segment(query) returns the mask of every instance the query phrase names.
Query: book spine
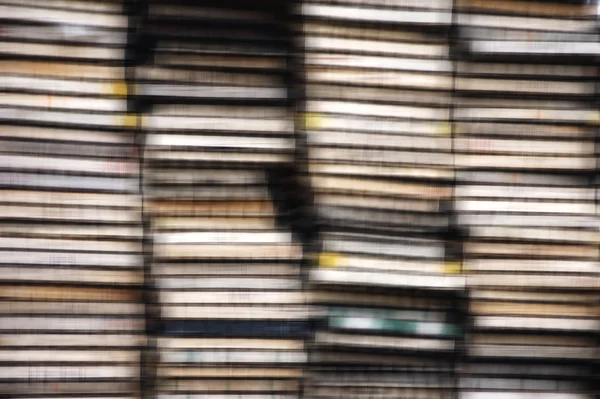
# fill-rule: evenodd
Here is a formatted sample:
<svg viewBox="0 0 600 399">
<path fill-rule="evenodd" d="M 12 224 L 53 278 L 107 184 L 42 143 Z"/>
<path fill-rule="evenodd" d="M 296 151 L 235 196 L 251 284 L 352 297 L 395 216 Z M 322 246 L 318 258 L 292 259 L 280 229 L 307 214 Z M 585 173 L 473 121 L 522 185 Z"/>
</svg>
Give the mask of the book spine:
<svg viewBox="0 0 600 399">
<path fill-rule="evenodd" d="M 404 334 L 411 334 L 415 335 L 445 337 L 455 337 L 459 334 L 457 328 L 453 325 L 443 323 L 427 322 L 418 322 L 384 319 L 369 317 L 331 317 L 327 319 L 329 327 L 345 330 L 352 330 Z"/>
<path fill-rule="evenodd" d="M 308 332 L 308 321 L 256 321 L 236 320 L 210 321 L 188 320 L 165 320 L 163 333 L 168 335 L 185 336 L 214 336 L 247 337 L 302 337 Z"/>
</svg>

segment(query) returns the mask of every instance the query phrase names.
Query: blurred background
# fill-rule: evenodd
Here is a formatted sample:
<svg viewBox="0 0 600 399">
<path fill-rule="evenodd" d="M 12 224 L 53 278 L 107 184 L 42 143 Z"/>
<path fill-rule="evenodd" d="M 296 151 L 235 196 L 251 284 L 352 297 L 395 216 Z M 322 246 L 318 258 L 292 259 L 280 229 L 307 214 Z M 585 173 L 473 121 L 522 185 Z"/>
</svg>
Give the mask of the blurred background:
<svg viewBox="0 0 600 399">
<path fill-rule="evenodd" d="M 600 242 L 598 165 L 600 27 L 596 2 L 571 0 L 202 0 L 0 0 L 0 399 L 599 399 Z"/>
</svg>

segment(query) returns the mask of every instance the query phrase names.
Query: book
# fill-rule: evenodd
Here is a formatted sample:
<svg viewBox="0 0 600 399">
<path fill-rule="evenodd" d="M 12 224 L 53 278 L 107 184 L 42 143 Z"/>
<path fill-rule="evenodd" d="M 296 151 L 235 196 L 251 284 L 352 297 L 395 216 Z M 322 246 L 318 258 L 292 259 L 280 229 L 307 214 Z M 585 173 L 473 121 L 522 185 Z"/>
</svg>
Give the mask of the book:
<svg viewBox="0 0 600 399">
<path fill-rule="evenodd" d="M 20 349 L 12 349 L 10 350 L 0 350 L 0 358 L 2 362 L 53 362 L 68 363 L 72 362 L 81 363 L 110 363 L 116 365 L 119 363 L 134 363 L 139 362 L 139 351 L 135 350 L 128 351 L 122 350 L 102 350 L 98 351 L 84 350 L 47 350 L 41 351 L 36 349 L 32 350 Z"/>
<path fill-rule="evenodd" d="M 428 338 L 391 337 L 368 335 L 354 335 L 337 333 L 321 332 L 317 332 L 315 339 L 315 344 L 323 346 L 329 346 L 366 347 L 372 350 L 380 349 L 389 350 L 400 350 L 433 351 L 445 351 L 452 350 L 453 346 L 453 341 Z"/>
<path fill-rule="evenodd" d="M 89 348 L 93 347 L 105 349 L 108 348 L 136 348 L 140 347 L 145 343 L 146 337 L 142 334 L 137 335 L 119 334 L 78 334 L 38 332 L 29 334 L 25 333 L 19 334 L 0 334 L 0 343 L 3 348 L 41 348 L 75 348 L 80 347 Z"/>
<path fill-rule="evenodd" d="M 185 392 L 189 391 L 204 392 L 208 393 L 213 392 L 225 393 L 230 392 L 260 392 L 269 391 L 280 392 L 294 392 L 299 390 L 299 382 L 294 380 L 279 380 L 275 379 L 271 380 L 265 379 L 236 379 L 231 381 L 220 379 L 200 379 L 196 380 L 180 379 L 168 379 L 159 381 L 158 389 L 166 391 L 181 391 Z"/>
<path fill-rule="evenodd" d="M 167 363 L 190 364 L 220 364 L 224 363 L 229 364 L 254 364 L 271 363 L 284 365 L 289 364 L 302 364 L 306 362 L 306 355 L 303 351 L 299 352 L 283 351 L 270 351 L 262 349 L 257 351 L 239 350 L 203 350 L 171 351 L 161 351 L 161 362 Z"/>
<path fill-rule="evenodd" d="M 236 290 L 228 291 L 208 292 L 172 291 L 163 291 L 159 293 L 159 299 L 161 303 L 166 304 L 200 304 L 206 305 L 211 304 L 234 304 L 239 305 L 262 304 L 276 305 L 291 304 L 301 304 L 307 302 L 307 293 L 290 291 L 269 291 L 263 292 Z"/>
<path fill-rule="evenodd" d="M 173 336 L 198 336 L 213 337 L 217 336 L 266 338 L 267 337 L 280 337 L 284 338 L 291 337 L 302 337 L 308 333 L 308 322 L 296 320 L 292 321 L 284 321 L 224 320 L 204 321 L 198 320 L 169 320 L 164 322 L 163 334 Z"/>
<path fill-rule="evenodd" d="M 240 338 L 180 338 L 162 337 L 158 339 L 158 347 L 168 350 L 183 349 L 228 349 L 277 350 L 300 351 L 304 348 L 304 344 L 303 340 L 283 339 Z"/>
<path fill-rule="evenodd" d="M 289 379 L 302 377 L 303 372 L 302 368 L 297 367 L 293 368 L 285 366 L 271 367 L 260 367 L 254 366 L 250 367 L 240 366 L 207 366 L 193 367 L 193 364 L 186 364 L 186 367 L 162 365 L 158 367 L 157 373 L 160 378 L 170 379 L 179 377 L 192 378 L 225 378 L 229 379 L 238 378 L 284 378 Z M 216 395 L 212 397 L 219 397 L 223 395 Z M 253 399 L 253 395 L 247 395 Z M 277 394 L 272 397 L 279 397 Z M 201 395 L 192 395 L 196 397 Z M 271 394 L 267 397 L 271 398 Z"/>
<path fill-rule="evenodd" d="M 406 9 L 398 9 L 390 8 L 384 9 L 378 8 L 358 7 L 344 4 L 328 5 L 309 2 L 302 5 L 301 14 L 306 17 L 317 18 L 325 18 L 358 22 L 372 22 L 376 21 L 380 23 L 413 25 L 440 26 L 449 25 L 451 21 L 451 13 L 445 10 L 441 10 L 434 12 L 430 10 Z"/>
<path fill-rule="evenodd" d="M 439 273 L 429 275 L 423 274 L 417 274 L 413 275 L 396 273 L 355 270 L 341 268 L 332 270 L 324 269 L 311 270 L 310 274 L 311 282 L 318 284 L 360 286 L 368 286 L 415 288 L 423 287 L 422 288 L 442 290 L 454 290 L 463 288 L 466 281 L 464 277 L 455 275 L 446 275 Z"/>
<path fill-rule="evenodd" d="M 162 304 L 161 309 L 162 317 L 170 319 L 201 319 L 220 320 L 224 319 L 249 320 L 300 320 L 309 318 L 310 313 L 306 306 L 300 305 L 279 305 L 275 307 L 271 305 L 266 306 L 256 305 L 251 306 L 235 305 L 231 306 L 222 304 L 216 305 L 193 305 L 189 304 L 181 305 L 168 305 Z"/>
</svg>

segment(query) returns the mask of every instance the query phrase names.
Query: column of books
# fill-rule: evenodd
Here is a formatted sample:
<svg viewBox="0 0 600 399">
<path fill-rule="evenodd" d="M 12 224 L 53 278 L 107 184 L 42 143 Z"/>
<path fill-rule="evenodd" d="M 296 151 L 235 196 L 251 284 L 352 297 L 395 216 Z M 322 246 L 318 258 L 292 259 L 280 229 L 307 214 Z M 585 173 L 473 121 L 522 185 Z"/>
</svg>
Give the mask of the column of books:
<svg viewBox="0 0 600 399">
<path fill-rule="evenodd" d="M 137 166 L 132 134 L 124 126 L 126 109 L 123 60 L 126 38 L 127 18 L 123 16 L 120 2 L 102 1 L 2 0 L 0 4 L 0 165 L 0 356 L 0 397 L 55 398 L 94 394 L 94 398 L 138 398 L 139 357 L 144 338 L 143 307 L 140 303 L 139 287 L 142 283 Z"/>
<path fill-rule="evenodd" d="M 150 1 L 144 30 L 155 45 L 152 61 L 137 70 L 138 92 L 151 105 L 142 117 L 142 124 L 147 134 L 144 171 L 146 210 L 150 215 L 154 251 L 152 269 L 157 290 L 161 320 L 158 338 L 157 398 L 179 398 L 181 393 L 197 398 L 297 398 L 305 357 L 303 336 L 308 316 L 302 291 L 299 264 L 302 254 L 301 246 L 292 239 L 291 231 L 276 224 L 277 206 L 270 197 L 267 171 L 292 162 L 294 145 L 293 118 L 287 107 L 288 95 L 284 80 L 287 58 L 286 42 L 277 16 L 278 2 L 264 8 L 257 2 L 242 7 L 230 1 L 196 3 L 192 2 Z"/>
<path fill-rule="evenodd" d="M 311 372 L 305 387 L 306 398 L 416 397 L 421 398 L 441 398 L 448 394 L 452 384 L 449 367 L 459 329 L 452 321 L 451 293 L 461 288 L 464 281 L 454 266 L 445 264 L 445 245 L 441 233 L 448 228 L 448 217 L 443 204 L 452 194 L 451 184 L 453 176 L 449 116 L 452 82 L 452 69 L 446 32 L 451 20 L 451 1 L 420 1 L 350 0 L 338 1 L 314 0 L 301 4 L 305 88 L 306 92 L 304 127 L 308 143 L 309 173 L 321 226 L 322 249 L 310 274 L 311 298 L 319 310 L 320 317 L 310 352 Z"/>
<path fill-rule="evenodd" d="M 465 367 L 460 389 L 464 398 L 529 398 L 535 395 L 546 398 L 589 398 L 590 365 L 597 355 L 595 337 L 599 327 L 597 300 L 600 283 L 598 256 L 599 232 L 592 182 L 595 171 L 594 140 L 597 120 L 594 105 L 596 70 L 593 64 L 599 50 L 593 10 L 587 5 L 533 2 L 460 0 L 457 19 L 463 58 L 458 64 L 456 82 L 456 125 L 455 142 L 457 177 L 456 199 L 459 224 L 467 228 L 470 234 L 465 246 L 465 268 L 470 294 L 469 308 L 473 319 L 470 333 L 466 340 L 469 363 Z"/>
</svg>

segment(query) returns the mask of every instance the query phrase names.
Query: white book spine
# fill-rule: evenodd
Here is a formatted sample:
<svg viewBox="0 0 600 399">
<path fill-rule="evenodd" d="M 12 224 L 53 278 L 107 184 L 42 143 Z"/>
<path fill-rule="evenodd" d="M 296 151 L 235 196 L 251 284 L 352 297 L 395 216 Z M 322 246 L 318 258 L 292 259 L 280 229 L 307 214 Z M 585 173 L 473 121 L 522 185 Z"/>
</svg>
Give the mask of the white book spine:
<svg viewBox="0 0 600 399">
<path fill-rule="evenodd" d="M 585 188 L 557 187 L 542 187 L 518 185 L 473 185 L 459 184 L 455 189 L 455 193 L 456 197 L 510 198 L 545 199 L 567 200 L 574 201 L 594 201 L 594 194 L 593 190 Z"/>
<path fill-rule="evenodd" d="M 92 176 L 88 176 L 84 179 L 78 176 L 43 174 L 34 173 L 0 172 L 0 185 L 11 186 L 26 186 L 34 189 L 38 189 L 42 187 L 61 188 L 66 188 L 84 190 L 136 191 L 139 189 L 139 181 L 134 178 L 121 178 Z"/>
<path fill-rule="evenodd" d="M 449 110 L 444 108 L 433 108 L 409 106 L 388 105 L 364 103 L 333 101 L 310 101 L 306 104 L 308 112 L 322 113 L 345 114 L 394 118 L 409 118 L 439 120 L 447 120 L 449 115 Z"/>
<path fill-rule="evenodd" d="M 140 214 L 132 211 L 91 208 L 80 208 L 74 207 L 70 208 L 58 206 L 26 206 L 4 205 L 0 210 L 0 217 L 15 219 L 15 218 L 24 219 L 34 219 L 47 221 L 50 220 L 60 220 L 76 222 L 78 221 L 95 222 L 99 221 L 115 223 L 140 223 Z"/>
<path fill-rule="evenodd" d="M 55 157 L 27 155 L 0 155 L 0 162 L 6 168 L 41 170 L 49 170 L 85 173 L 93 173 L 113 175 L 127 175 L 136 174 L 138 170 L 136 163 L 132 161 L 117 159 L 95 160 L 60 157 Z"/>
<path fill-rule="evenodd" d="M 311 146 L 309 150 L 310 161 L 317 160 L 356 163 L 391 164 L 390 166 L 405 165 L 411 165 L 449 167 L 452 163 L 453 155 L 449 153 L 437 152 L 431 152 L 403 149 L 383 149 L 361 148 L 341 148 L 321 147 Z"/>
<path fill-rule="evenodd" d="M 378 118 L 360 117 L 356 115 L 333 115 L 316 113 L 307 117 L 307 130 L 344 131 L 352 131 L 368 133 L 407 134 L 434 136 L 440 135 L 448 126 L 446 122 L 433 122 L 417 120 L 399 120 L 387 118 Z"/>
<path fill-rule="evenodd" d="M 389 71 L 352 71 L 341 69 L 333 69 L 329 68 L 325 70 L 314 70 L 308 69 L 306 73 L 306 79 L 312 82 L 320 82 L 345 83 L 350 82 L 357 85 L 403 87 L 437 90 L 450 90 L 452 86 L 452 80 L 451 76 L 432 74 L 425 74 Z"/>
<path fill-rule="evenodd" d="M 372 146 L 375 147 L 399 148 L 405 149 L 414 148 L 450 152 L 451 146 L 451 139 L 447 137 L 430 137 L 387 134 L 383 135 L 375 133 L 359 133 L 326 131 L 320 130 L 313 132 L 309 132 L 308 137 L 309 145 L 314 146 L 333 146 L 346 145 L 366 147 Z"/>
<path fill-rule="evenodd" d="M 129 362 L 131 363 L 139 361 L 139 351 L 111 350 L 104 349 L 95 351 L 89 350 L 44 350 L 34 349 L 30 350 L 24 349 L 19 350 L 0 350 L 0 361 L 3 362 L 101 362 L 120 363 Z"/>
<path fill-rule="evenodd" d="M 395 349 L 441 350 L 452 350 L 454 346 L 453 341 L 447 340 L 428 339 L 416 338 L 408 338 L 356 335 L 350 335 L 321 332 L 317 332 L 315 340 L 318 344 L 325 345 L 348 346 L 360 346 L 384 348 Z"/>
<path fill-rule="evenodd" d="M 254 306 L 227 306 L 222 304 L 215 306 L 194 306 L 186 303 L 186 305 L 162 306 L 161 313 L 165 318 L 176 319 L 218 319 L 261 320 L 287 320 L 308 319 L 310 315 L 309 309 L 304 306 L 284 306 L 280 305 L 274 306 L 262 306 L 258 305 Z"/>
<path fill-rule="evenodd" d="M 139 195 L 135 194 L 128 195 L 118 194 L 80 193 L 53 191 L 20 190 L 2 190 L 0 193 L 0 202 L 28 203 L 50 205 L 67 205 L 90 206 L 100 206 L 130 208 L 138 208 L 141 204 L 141 199 Z"/>
<path fill-rule="evenodd" d="M 464 62 L 459 62 L 457 67 L 459 73 L 464 74 L 512 75 L 513 76 L 537 76 L 535 77 L 547 76 L 555 78 L 558 76 L 563 77 L 573 77 L 577 78 L 584 77 L 593 77 L 593 69 L 587 66 L 567 65 L 553 65 L 537 64 L 515 63 L 486 63 Z"/>
<path fill-rule="evenodd" d="M 30 90 L 54 92 L 74 93 L 92 95 L 115 95 L 115 86 L 117 82 L 86 80 L 88 81 L 65 79 L 60 79 L 43 77 L 17 76 L 6 76 L 0 84 L 0 88 L 4 90 Z"/>
<path fill-rule="evenodd" d="M 498 316 L 478 316 L 474 318 L 474 328 L 481 328 L 522 329 L 548 329 L 574 331 L 594 331 L 600 327 L 600 321 L 593 319 L 585 319 L 542 317 L 520 317 Z"/>
<path fill-rule="evenodd" d="M 50 239 L 44 238 L 28 238 L 6 237 L 0 236 L 0 249 L 4 249 L 53 250 L 69 250 L 73 251 L 84 250 L 89 250 L 107 252 L 142 252 L 140 243 L 109 241 L 87 240 Z"/>
<path fill-rule="evenodd" d="M 98 366 L 71 366 L 67 365 L 57 366 L 43 365 L 37 366 L 33 365 L 23 366 L 11 366 L 0 367 L 0 380 L 18 380 L 25 379 L 30 381 L 35 380 L 53 380 L 76 379 L 80 380 L 93 379 L 129 379 L 138 377 L 139 370 L 136 366 L 122 365 Z"/>
<path fill-rule="evenodd" d="M 451 21 L 451 13 L 447 11 L 443 11 L 431 12 L 433 11 L 402 10 L 349 7 L 336 5 L 337 6 L 321 5 L 307 3 L 303 5 L 301 13 L 307 17 L 328 18 L 355 21 L 374 21 L 390 23 L 400 23 L 422 25 L 449 25 Z"/>
<path fill-rule="evenodd" d="M 306 303 L 308 299 L 306 294 L 302 292 L 284 291 L 274 292 L 270 291 L 262 292 L 250 291 L 233 290 L 229 291 L 209 292 L 196 292 L 182 291 L 178 292 L 168 291 L 161 291 L 159 294 L 160 302 L 164 304 L 301 304 Z"/>
<path fill-rule="evenodd" d="M 460 394 L 460 399 L 534 399 L 588 399 L 588 394 L 568 393 L 559 393 L 545 392 L 541 393 L 531 392 L 513 392 L 505 390 L 503 392 L 487 391 L 470 392 L 467 390 L 463 390 Z"/>
<path fill-rule="evenodd" d="M 304 344 L 303 340 L 297 339 L 272 339 L 250 338 L 158 338 L 158 346 L 161 350 L 176 349 L 189 349 L 193 350 L 204 349 L 225 349 L 229 350 L 233 349 L 264 350 L 262 349 L 277 350 L 304 351 Z"/>
<path fill-rule="evenodd" d="M 539 41 L 535 42 L 529 41 L 500 41 L 502 40 L 488 41 L 479 40 L 470 42 L 470 50 L 474 53 L 506 55 L 519 55 L 558 56 L 580 56 L 591 57 L 600 55 L 600 45 L 596 42 L 573 42 Z M 555 28 L 556 24 L 551 27 Z"/>
<path fill-rule="evenodd" d="M 515 275 L 517 274 L 508 275 L 505 273 L 490 273 L 481 275 L 473 274 L 466 276 L 466 282 L 468 286 L 475 287 L 507 287 L 530 288 L 567 288 L 573 290 L 580 290 L 584 291 L 593 290 L 598 290 L 600 287 L 600 277 L 596 276 L 576 275 L 568 275 L 564 274 L 558 275 L 539 274 L 529 275 Z"/>
<path fill-rule="evenodd" d="M 143 335 L 110 334 L 92 335 L 68 334 L 49 334 L 40 332 L 35 334 L 4 334 L 0 335 L 0 344 L 4 347 L 21 347 L 36 346 L 42 343 L 47 347 L 76 347 L 80 346 L 85 347 L 102 347 L 105 349 L 109 347 L 138 347 L 144 344 L 145 338 Z"/>
<path fill-rule="evenodd" d="M 597 114 L 591 111 L 581 110 L 549 109 L 540 109 L 492 108 L 458 108 L 456 117 L 459 119 L 466 119 L 483 120 L 487 119 L 492 120 L 525 120 L 551 122 L 555 121 L 581 123 L 581 122 L 588 123 L 597 119 Z"/>
<path fill-rule="evenodd" d="M 12 121 L 38 121 L 50 123 L 74 125 L 83 125 L 99 127 L 116 128 L 122 128 L 126 126 L 127 122 L 126 115 L 102 114 L 98 114 L 75 112 L 68 112 L 49 110 L 28 109 L 18 108 L 7 108 L 0 108 L 0 119 Z"/>
<path fill-rule="evenodd" d="M 561 215 L 555 214 L 551 215 L 535 214 L 515 214 L 491 212 L 484 214 L 467 214 L 459 213 L 458 218 L 460 224 L 470 226 L 495 226 L 543 228 L 558 228 L 585 229 L 590 233 L 596 234 L 599 230 L 598 223 L 598 219 L 594 216 L 589 217 L 574 215 Z"/>
<path fill-rule="evenodd" d="M 596 273 L 600 272 L 600 266 L 595 262 L 591 261 L 537 260 L 527 259 L 529 260 L 517 260 L 505 259 L 501 260 L 485 259 L 469 260 L 464 263 L 465 270 L 474 271 L 486 271 L 490 272 L 505 271 L 532 272 L 531 273 L 541 272 L 554 273 Z"/>
<path fill-rule="evenodd" d="M 287 91 L 283 88 L 257 87 L 235 86 L 197 85 L 190 86 L 182 84 L 178 85 L 168 84 L 139 84 L 137 88 L 137 92 L 145 96 L 172 97 L 214 98 L 221 98 L 244 99 L 248 98 L 253 99 L 283 100 L 287 98 Z"/>
<path fill-rule="evenodd" d="M 213 148 L 242 149 L 282 150 L 286 150 L 291 151 L 294 147 L 294 142 L 292 138 L 257 137 L 235 136 L 197 135 L 152 134 L 149 135 L 148 145 L 159 147 L 196 147 Z"/>
<path fill-rule="evenodd" d="M 22 6 L 33 7 L 56 8 L 65 8 L 73 11 L 77 10 L 89 12 L 94 12 L 118 14 L 123 11 L 118 2 L 111 2 L 91 3 L 86 0 L 55 0 L 50 3 L 44 0 L 3 0 L 3 4 L 7 4 Z"/>
<path fill-rule="evenodd" d="M 126 112 L 126 104 L 125 100 L 108 98 L 74 97 L 52 94 L 41 94 L 3 93 L 0 104 L 13 107 L 34 107 L 43 108 L 47 110 L 55 109 L 88 110 L 110 112 Z"/>
<path fill-rule="evenodd" d="M 127 303 L 94 302 L 90 301 L 80 302 L 65 301 L 55 302 L 12 301 L 4 300 L 0 305 L 0 313 L 5 314 L 13 314 L 17 313 L 26 314 L 58 314 L 67 315 L 86 314 L 90 315 L 95 314 L 134 315 L 144 315 L 144 309 L 141 304 Z"/>
<path fill-rule="evenodd" d="M 310 276 L 312 282 L 324 284 L 336 284 L 366 286 L 408 287 L 426 287 L 434 289 L 448 290 L 459 289 L 464 286 L 465 282 L 464 277 L 455 275 L 413 275 L 382 273 L 360 271 L 342 270 L 334 270 L 319 269 L 311 271 Z"/>
<path fill-rule="evenodd" d="M 155 235 L 155 241 L 160 244 L 189 243 L 231 244 L 238 243 L 246 244 L 247 243 L 263 244 L 270 243 L 290 243 L 292 238 L 290 233 L 270 232 L 218 232 L 213 232 L 172 233 Z"/>
<path fill-rule="evenodd" d="M 178 394 L 158 393 L 157 399 L 239 399 L 240 395 L 236 393 L 237 394 Z M 300 399 L 298 395 L 282 394 L 272 393 L 274 394 L 254 394 L 244 393 L 244 399 Z"/>
<path fill-rule="evenodd" d="M 471 137 L 465 138 L 458 138 L 454 140 L 456 152 L 470 152 L 485 153 L 496 152 L 534 155 L 537 154 L 555 154 L 565 156 L 593 156 L 593 152 L 590 148 L 590 141 L 560 141 L 538 140 L 511 140 L 494 138 L 494 139 Z"/>
<path fill-rule="evenodd" d="M 405 272 L 414 273 L 436 274 L 443 271 L 444 262 L 427 261 L 427 262 L 402 259 L 387 259 L 364 256 L 353 256 L 336 254 L 336 263 L 337 267 L 368 271 L 387 271 L 399 273 Z"/>
<path fill-rule="evenodd" d="M 127 16 L 117 14 L 93 13 L 82 11 L 66 10 L 62 10 L 47 8 L 43 10 L 34 7 L 23 5 L 0 5 L 0 13 L 4 18 L 15 21 L 26 20 L 30 20 L 42 23 L 48 23 L 70 25 L 74 23 L 74 21 L 78 24 L 91 26 L 113 28 L 127 28 Z"/>
<path fill-rule="evenodd" d="M 263 134 L 275 133 L 280 134 L 291 134 L 293 131 L 293 120 L 287 118 L 273 119 L 243 118 L 231 118 L 223 117 L 219 118 L 207 117 L 197 117 L 158 115 L 149 115 L 143 117 L 142 121 L 144 128 L 160 130 L 189 130 L 194 132 L 203 130 L 216 131 L 236 131 L 253 132 Z"/>
<path fill-rule="evenodd" d="M 48 250 L 44 251 L 12 250 L 3 250 L 1 264 L 32 264 L 54 266 L 73 266 L 78 265 L 82 266 L 132 268 L 140 268 L 142 264 L 142 259 L 141 255 L 123 253 L 119 254 L 103 253 L 97 253 L 91 254 L 83 252 L 56 252 Z M 85 247 L 80 249 L 86 249 Z"/>
<path fill-rule="evenodd" d="M 222 350 L 218 351 L 212 350 L 197 350 L 193 351 L 190 350 L 186 351 L 162 351 L 160 355 L 163 362 L 172 363 L 263 363 L 290 363 L 301 364 L 307 361 L 307 354 L 302 352 L 282 351 L 269 351 L 265 350 L 255 351 L 231 350 Z"/>
<path fill-rule="evenodd" d="M 399 166 L 379 165 L 355 165 L 341 162 L 334 164 L 330 164 L 325 162 L 321 163 L 317 161 L 311 161 L 309 164 L 309 171 L 314 174 L 333 174 L 350 176 L 354 177 L 363 176 L 392 177 L 409 177 L 436 180 L 441 179 L 452 180 L 454 172 L 451 168 L 435 167 L 428 168 L 422 167 Z"/>
<path fill-rule="evenodd" d="M 412 56 L 417 56 L 437 58 L 446 58 L 448 54 L 448 46 L 439 44 L 430 44 L 408 43 L 384 41 L 338 38 L 334 37 L 312 36 L 309 35 L 304 37 L 304 45 L 308 52 L 312 50 L 325 51 L 339 51 L 368 52 L 388 54 L 404 54 Z"/>
<path fill-rule="evenodd" d="M 595 158 L 591 157 L 571 157 L 550 155 L 544 156 L 514 155 L 473 155 L 457 154 L 454 156 L 455 164 L 458 168 L 491 168 L 496 169 L 500 168 L 505 169 L 510 169 L 514 168 L 521 169 L 580 170 L 591 170 L 595 169 Z"/>
<path fill-rule="evenodd" d="M 465 200 L 461 201 L 457 201 L 456 209 L 460 212 L 520 212 L 543 213 L 571 214 L 590 215 L 595 215 L 595 205 L 591 203 L 565 202 L 560 203 L 556 202 L 512 201 L 502 201 Z"/>
<path fill-rule="evenodd" d="M 49 317 L 39 316 L 35 317 L 15 316 L 2 316 L 0 319 L 0 330 L 53 330 L 76 331 L 139 331 L 144 328 L 144 319 L 124 318 L 95 318 L 83 317 L 79 318 L 67 317 Z"/>
<path fill-rule="evenodd" d="M 367 68 L 396 70 L 410 70 L 427 72 L 450 73 L 453 67 L 449 61 L 441 60 L 430 60 L 376 56 L 372 56 L 348 54 L 339 54 L 317 53 L 309 52 L 305 57 L 305 64 L 312 66 L 318 66 L 352 68 Z"/>
<path fill-rule="evenodd" d="M 157 279 L 157 287 L 160 289 L 214 289 L 224 290 L 233 289 L 252 289 L 275 290 L 299 290 L 301 287 L 300 281 L 296 279 L 280 278 L 234 278 L 203 277 L 195 278 L 185 277 L 177 278 L 174 277 L 170 278 L 163 278 Z"/>
<path fill-rule="evenodd" d="M 449 0 L 422 0 L 417 3 L 411 0 L 344 0 L 343 3 L 367 7 L 389 7 L 410 8 L 433 9 L 448 9 L 452 7 L 452 2 Z M 331 4 L 339 4 L 339 1 L 335 0 L 319 0 L 318 3 Z"/>
<path fill-rule="evenodd" d="M 410 242 L 404 243 L 377 243 L 362 241 L 324 239 L 324 249 L 328 252 L 339 252 L 364 253 L 373 255 L 413 257 L 418 258 L 441 259 L 444 257 L 444 248 L 443 243 L 437 243 L 433 242 L 428 245 L 416 245 Z"/>
</svg>

